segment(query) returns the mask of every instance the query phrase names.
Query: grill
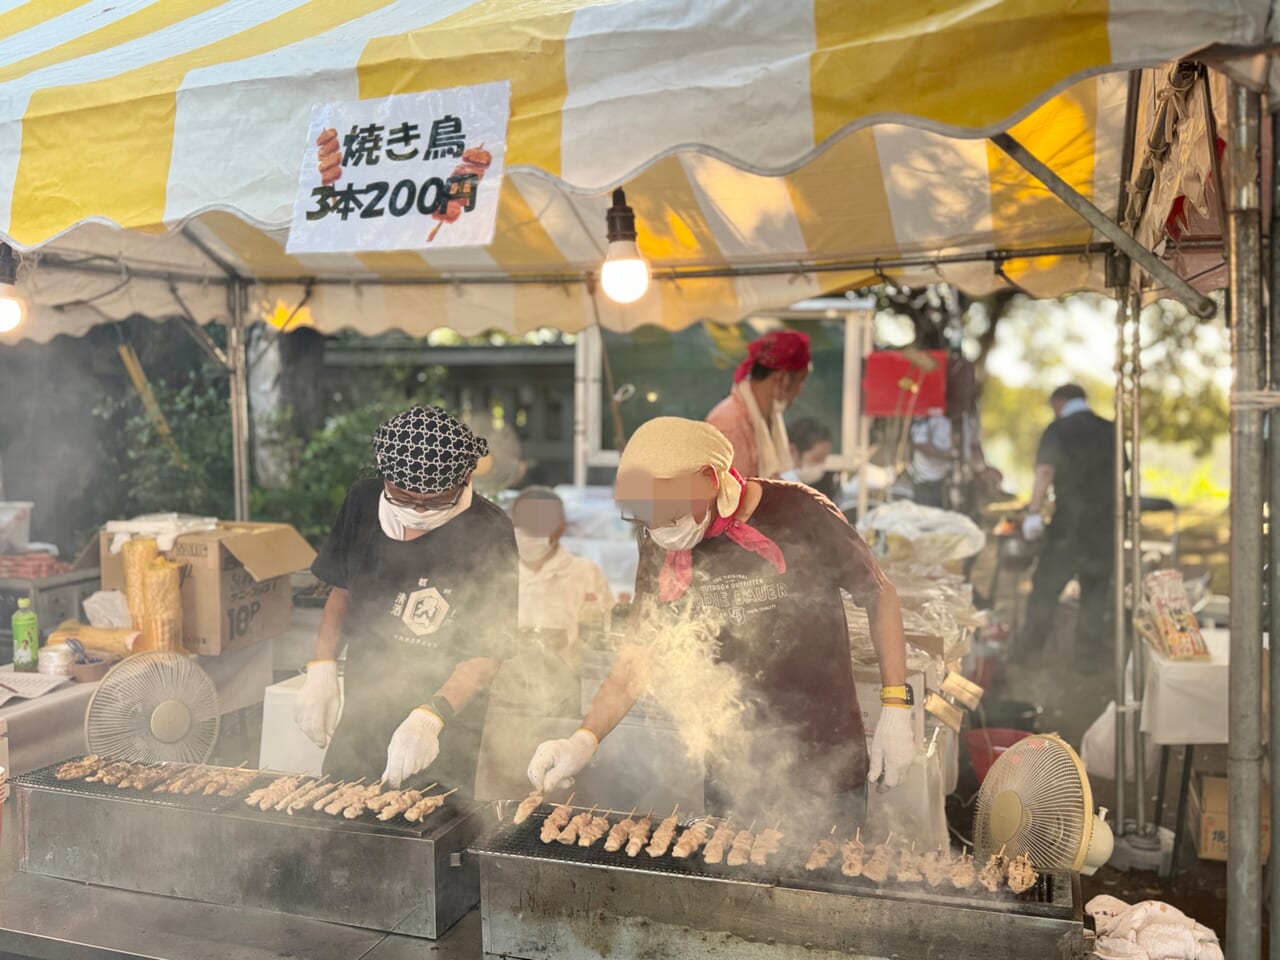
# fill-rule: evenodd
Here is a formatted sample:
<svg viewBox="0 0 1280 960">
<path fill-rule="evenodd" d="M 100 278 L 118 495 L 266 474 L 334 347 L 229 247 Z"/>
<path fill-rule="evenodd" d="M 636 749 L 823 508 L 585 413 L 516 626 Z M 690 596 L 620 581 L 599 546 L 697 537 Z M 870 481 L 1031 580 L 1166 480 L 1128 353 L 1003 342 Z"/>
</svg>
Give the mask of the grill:
<svg viewBox="0 0 1280 960">
<path fill-rule="evenodd" d="M 486 955 L 535 960 L 584 960 L 623 955 L 696 955 L 729 958 L 771 947 L 763 956 L 819 958 L 825 949 L 841 957 L 1064 957 L 1084 956 L 1078 880 L 1068 874 L 1043 874 L 1034 888 L 1021 895 L 959 892 L 948 886 L 934 890 L 925 884 L 876 883 L 840 875 L 838 855 L 829 870 L 811 873 L 802 869 L 809 849 L 784 843 L 767 868 L 708 864 L 697 855 L 686 860 L 608 853 L 601 841 L 589 848 L 542 843 L 538 834 L 550 808 L 545 806 L 520 826 L 509 825 L 478 842 Z"/>
<path fill-rule="evenodd" d="M 369 812 L 353 821 L 307 810 L 294 815 L 250 808 L 242 801 L 250 791 L 271 782 L 279 774 L 264 772 L 232 798 L 159 794 L 95 783 L 56 780 L 53 766 L 18 777 L 13 781 L 24 842 L 22 868 L 28 872 L 105 886 L 229 906 L 244 906 L 431 939 L 439 937 L 479 901 L 478 869 L 463 852 L 481 831 L 481 806 L 453 797 L 418 825 L 399 818 L 385 823 Z"/>
</svg>

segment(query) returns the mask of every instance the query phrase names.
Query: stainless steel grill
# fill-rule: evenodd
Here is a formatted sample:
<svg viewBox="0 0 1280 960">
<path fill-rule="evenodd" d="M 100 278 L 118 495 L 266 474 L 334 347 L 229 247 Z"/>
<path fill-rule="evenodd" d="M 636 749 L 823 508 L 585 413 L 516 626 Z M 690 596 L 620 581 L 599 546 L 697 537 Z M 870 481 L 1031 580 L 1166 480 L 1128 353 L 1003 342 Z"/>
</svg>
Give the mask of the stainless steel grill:
<svg viewBox="0 0 1280 960">
<path fill-rule="evenodd" d="M 709 865 L 698 856 L 686 860 L 608 853 L 601 842 L 590 848 L 542 843 L 539 836 L 548 806 L 519 826 L 510 825 L 478 842 L 486 954 L 531 960 L 584 960 L 623 955 L 682 955 L 687 952 L 709 957 L 785 957 L 792 951 L 812 960 L 827 951 L 842 957 L 1073 957 L 1085 953 L 1078 881 L 1068 874 L 1047 874 L 1025 895 L 958 892 L 948 886 L 935 890 L 923 884 L 881 884 L 840 875 L 838 856 L 830 869 L 810 874 L 802 869 L 809 849 L 784 845 L 769 868 Z"/>
<path fill-rule="evenodd" d="M 440 936 L 479 901 L 476 861 L 462 856 L 484 823 L 480 805 L 452 798 L 418 825 L 399 819 L 383 823 L 370 813 L 353 820 L 307 811 L 293 815 L 247 807 L 243 799 L 251 790 L 271 782 L 278 774 L 264 773 L 232 798 L 161 794 L 81 781 L 57 781 L 52 766 L 14 779 L 18 818 L 24 836 L 22 869 L 30 873 L 228 906 L 244 906 L 432 939 Z"/>
</svg>

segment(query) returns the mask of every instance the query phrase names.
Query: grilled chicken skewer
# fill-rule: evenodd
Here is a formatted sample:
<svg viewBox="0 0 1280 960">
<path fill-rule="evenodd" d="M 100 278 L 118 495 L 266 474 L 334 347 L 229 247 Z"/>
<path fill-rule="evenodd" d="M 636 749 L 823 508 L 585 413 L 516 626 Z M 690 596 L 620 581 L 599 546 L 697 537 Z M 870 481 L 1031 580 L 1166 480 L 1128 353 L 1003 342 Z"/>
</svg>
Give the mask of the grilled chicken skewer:
<svg viewBox="0 0 1280 960">
<path fill-rule="evenodd" d="M 671 855 L 678 859 L 687 859 L 704 847 L 709 840 L 712 832 L 712 824 L 710 820 L 703 819 L 693 824 L 684 831 L 675 845 Z"/>
<path fill-rule="evenodd" d="M 315 788 L 328 779 L 328 776 L 318 779 L 306 779 L 296 785 L 294 789 L 273 804 L 272 809 L 278 812 L 284 812 L 294 803 L 309 793 L 313 792 Z"/>
<path fill-rule="evenodd" d="M 57 767 L 54 774 L 56 779 L 60 781 L 84 779 L 96 771 L 103 763 L 101 756 L 94 754 L 89 754 L 77 760 L 64 763 Z"/>
<path fill-rule="evenodd" d="M 650 842 L 646 849 L 646 853 L 653 859 L 664 855 L 670 847 L 675 835 L 678 825 L 678 803 L 670 816 L 663 820 L 653 834 Z"/>
<path fill-rule="evenodd" d="M 439 784 L 435 782 L 420 790 L 406 790 L 368 796 L 367 790 L 360 795 L 342 812 L 345 819 L 356 819 L 368 810 L 379 812 L 379 820 L 388 821 L 405 812 L 420 801 L 428 790 L 435 788 Z M 394 811 L 386 816 L 381 816 L 389 810 Z"/>
<path fill-rule="evenodd" d="M 964 891 L 971 889 L 976 880 L 976 873 L 972 855 L 963 852 L 960 857 L 953 861 L 950 872 L 951 885 L 957 890 Z"/>
<path fill-rule="evenodd" d="M 736 832 L 730 819 L 725 819 L 715 831 L 703 850 L 703 858 L 706 863 L 717 864 L 723 862 L 726 852 L 736 836 Z"/>
<path fill-rule="evenodd" d="M 833 825 L 831 834 L 815 843 L 811 851 L 805 866 L 806 871 L 812 872 L 826 868 L 839 849 L 833 838 L 837 828 Z"/>
<path fill-rule="evenodd" d="M 564 845 L 574 845 L 577 841 L 581 830 L 591 822 L 596 807 L 594 805 L 591 809 L 577 815 L 572 818 L 561 833 L 556 839 L 560 843 Z"/>
<path fill-rule="evenodd" d="M 345 789 L 345 781 L 334 783 L 321 782 L 314 783 L 307 792 L 293 800 L 288 806 L 286 812 L 291 816 L 340 790 Z"/>
<path fill-rule="evenodd" d="M 841 874 L 847 877 L 854 878 L 862 875 L 864 867 L 865 848 L 860 838 L 860 828 L 858 828 L 854 839 L 845 841 L 841 848 L 842 858 Z"/>
<path fill-rule="evenodd" d="M 327 796 L 313 804 L 313 809 L 318 812 L 322 811 L 329 815 L 336 816 L 350 804 L 364 789 L 362 777 L 361 779 L 347 784 L 343 789 Z"/>
<path fill-rule="evenodd" d="M 359 790 L 347 798 L 347 804 L 342 810 L 343 817 L 347 819 L 354 819 L 363 814 L 368 807 L 369 801 L 381 795 L 383 781 L 380 780 Z"/>
<path fill-rule="evenodd" d="M 914 843 L 912 843 L 911 848 L 902 850 L 899 855 L 895 873 L 896 881 L 906 883 L 917 883 L 923 881 L 923 875 L 920 868 L 920 858 L 916 856 L 914 849 Z"/>
<path fill-rule="evenodd" d="M 570 805 L 573 798 L 573 793 L 565 802 L 554 807 L 544 821 L 541 829 L 540 838 L 543 843 L 550 843 L 555 841 L 572 816 L 572 809 Z"/>
<path fill-rule="evenodd" d="M 378 815 L 378 819 L 384 822 L 392 820 L 404 813 L 419 802 L 423 797 L 423 792 L 419 790 L 402 791 L 393 802 L 383 807 Z"/>
<path fill-rule="evenodd" d="M 652 812 L 635 823 L 630 832 L 625 850 L 627 856 L 634 859 L 648 842 L 651 828 L 651 820 Z"/>
<path fill-rule="evenodd" d="M 606 839 L 604 849 L 608 852 L 616 852 L 622 849 L 626 843 L 631 831 L 636 824 L 634 817 L 634 808 L 629 815 L 611 828 Z"/>
<path fill-rule="evenodd" d="M 862 875 L 878 884 L 883 883 L 887 878 L 894 863 L 894 852 L 891 845 L 892 833 L 886 841 L 876 846 L 863 868 Z"/>
<path fill-rule="evenodd" d="M 777 853 L 785 835 L 778 829 L 780 822 L 773 828 L 767 828 L 756 838 L 751 848 L 750 861 L 754 866 L 765 866 L 769 857 Z"/>
<path fill-rule="evenodd" d="M 1009 861 L 1004 855 L 1004 846 L 999 852 L 991 855 L 978 877 L 979 882 L 988 892 L 995 893 L 1004 886 L 1007 876 Z"/>
<path fill-rule="evenodd" d="M 940 887 L 947 877 L 950 866 L 950 856 L 940 848 L 922 857 L 922 872 L 927 883 L 933 888 Z"/>
<path fill-rule="evenodd" d="M 749 862 L 751 848 L 755 839 L 753 832 L 754 820 L 749 828 L 738 832 L 735 836 L 725 862 L 730 866 L 742 866 Z"/>
<path fill-rule="evenodd" d="M 1007 872 L 1007 882 L 1010 890 L 1016 894 L 1021 894 L 1032 888 L 1037 881 L 1038 875 L 1028 854 L 1024 853 L 1010 861 Z"/>
<path fill-rule="evenodd" d="M 228 783 L 218 792 L 218 797 L 229 798 L 234 796 L 250 784 L 258 775 L 260 771 L 252 770 L 244 770 L 229 779 Z"/>
<path fill-rule="evenodd" d="M 404 812 L 405 820 L 412 823 L 418 823 L 443 806 L 447 798 L 459 789 L 455 788 L 443 794 L 432 796 L 425 796 L 417 803 Z"/>
<path fill-rule="evenodd" d="M 577 843 L 579 847 L 588 848 L 606 835 L 610 829 L 610 822 L 606 816 L 592 816 L 585 825 L 580 828 Z"/>
<path fill-rule="evenodd" d="M 513 818 L 513 823 L 518 825 L 526 821 L 532 814 L 536 810 L 541 806 L 544 801 L 543 794 L 539 791 L 535 790 L 524 800 L 519 804 Z"/>
</svg>

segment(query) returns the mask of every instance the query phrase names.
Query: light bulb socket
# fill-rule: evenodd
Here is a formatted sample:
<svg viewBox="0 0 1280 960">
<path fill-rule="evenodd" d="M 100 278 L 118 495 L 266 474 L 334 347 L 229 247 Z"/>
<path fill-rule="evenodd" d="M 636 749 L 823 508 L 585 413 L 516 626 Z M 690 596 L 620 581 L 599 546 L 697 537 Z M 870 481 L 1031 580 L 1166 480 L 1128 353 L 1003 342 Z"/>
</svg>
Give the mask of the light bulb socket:
<svg viewBox="0 0 1280 960">
<path fill-rule="evenodd" d="M 0 243 L 0 284 L 16 285 L 18 262 L 10 245 L 6 243 Z"/>
<path fill-rule="evenodd" d="M 612 199 L 612 205 L 607 212 L 607 239 L 609 243 L 620 241 L 637 241 L 634 210 L 626 203 L 625 191 L 621 188 L 613 190 Z"/>
</svg>

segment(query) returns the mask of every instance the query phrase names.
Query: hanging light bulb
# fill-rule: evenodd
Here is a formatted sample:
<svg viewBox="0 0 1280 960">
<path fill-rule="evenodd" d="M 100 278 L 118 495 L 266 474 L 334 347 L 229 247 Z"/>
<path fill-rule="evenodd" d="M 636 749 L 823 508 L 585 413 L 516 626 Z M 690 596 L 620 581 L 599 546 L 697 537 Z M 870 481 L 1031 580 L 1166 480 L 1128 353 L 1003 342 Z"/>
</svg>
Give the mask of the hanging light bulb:
<svg viewBox="0 0 1280 960">
<path fill-rule="evenodd" d="M 619 187 L 613 191 L 612 204 L 607 213 L 607 230 L 608 248 L 605 260 L 601 268 L 600 281 L 604 293 L 612 300 L 622 305 L 638 301 L 648 289 L 650 276 L 648 263 L 642 256 L 636 243 L 635 212 L 627 205 L 624 191 Z"/>
<path fill-rule="evenodd" d="M 17 261 L 10 246 L 0 242 L 0 334 L 11 332 L 21 325 L 25 317 L 26 305 L 17 293 L 16 286 Z"/>
</svg>

